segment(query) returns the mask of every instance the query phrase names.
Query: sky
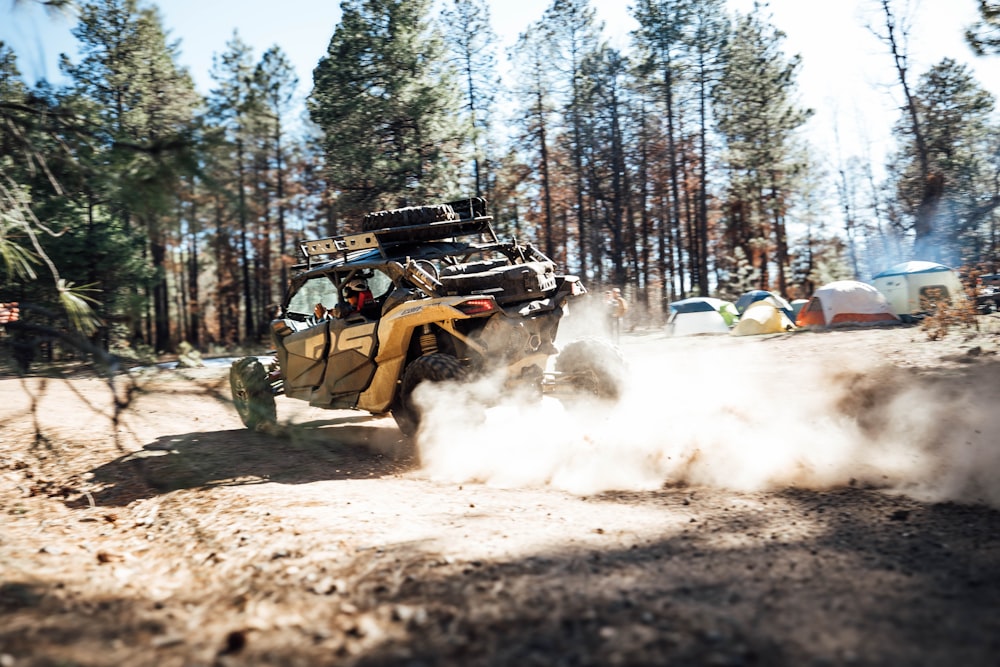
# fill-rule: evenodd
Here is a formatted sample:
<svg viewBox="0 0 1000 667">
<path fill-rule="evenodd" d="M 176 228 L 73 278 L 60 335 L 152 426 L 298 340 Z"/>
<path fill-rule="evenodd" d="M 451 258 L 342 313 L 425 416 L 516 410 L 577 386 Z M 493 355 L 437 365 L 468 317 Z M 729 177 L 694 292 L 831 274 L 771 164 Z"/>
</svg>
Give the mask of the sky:
<svg viewBox="0 0 1000 667">
<path fill-rule="evenodd" d="M 849 155 L 870 155 L 879 168 L 892 147 L 889 131 L 899 115 L 899 99 L 891 58 L 865 25 L 878 21 L 877 0 L 770 0 L 772 22 L 785 33 L 784 52 L 803 56 L 799 79 L 800 103 L 816 112 L 806 128 L 806 136 L 815 147 L 818 160 L 830 167 Z M 310 90 L 312 69 L 324 53 L 340 17 L 339 0 L 159 0 L 158 4 L 172 39 L 180 39 L 180 62 L 189 68 L 199 89 L 206 94 L 211 87 L 210 72 L 213 54 L 221 53 L 234 30 L 260 54 L 277 43 L 297 69 L 303 96 Z M 963 30 L 976 19 L 976 0 L 908 0 L 916 8 L 910 47 L 913 72 L 918 75 L 945 56 L 970 65 L 982 86 L 1000 97 L 1000 56 L 976 59 L 962 39 Z M 72 50 L 71 19 L 50 16 L 28 0 L 0 0 L 0 38 L 15 48 L 23 74 L 30 79 L 45 76 L 58 82 L 58 52 Z M 540 18 L 549 2 L 534 0 L 490 0 L 494 29 L 506 49 L 531 22 Z M 591 0 L 614 45 L 625 48 L 629 31 L 635 25 L 623 0 Z M 728 0 L 731 10 L 750 11 L 754 0 Z"/>
</svg>

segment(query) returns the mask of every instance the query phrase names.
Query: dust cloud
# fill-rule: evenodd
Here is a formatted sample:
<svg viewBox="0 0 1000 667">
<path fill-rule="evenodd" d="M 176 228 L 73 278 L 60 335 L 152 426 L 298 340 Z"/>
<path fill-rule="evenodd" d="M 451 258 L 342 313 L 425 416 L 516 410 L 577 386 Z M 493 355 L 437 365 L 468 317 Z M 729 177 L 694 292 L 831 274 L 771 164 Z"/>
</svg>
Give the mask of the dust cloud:
<svg viewBox="0 0 1000 667">
<path fill-rule="evenodd" d="M 996 396 L 997 379 L 981 378 L 995 387 L 984 392 L 978 379 L 924 378 L 862 358 L 855 352 L 813 354 L 782 347 L 796 341 L 714 337 L 680 340 L 657 334 L 626 338 L 622 347 L 630 365 L 628 389 L 617 405 L 588 401 L 568 402 L 509 395 L 487 408 L 483 399 L 502 392 L 498 378 L 488 378 L 471 387 L 421 387 L 416 398 L 427 412 L 417 440 L 423 469 L 430 478 L 458 483 L 475 482 L 504 487 L 550 486 L 583 496 L 606 491 L 651 490 L 676 483 L 751 492 L 793 487 L 819 490 L 849 485 L 896 490 L 924 500 L 975 502 L 1000 507 L 1000 451 L 995 440 L 1000 414 L 985 403 L 988 395 Z M 985 367 L 981 373 L 992 378 L 998 374 Z"/>
</svg>

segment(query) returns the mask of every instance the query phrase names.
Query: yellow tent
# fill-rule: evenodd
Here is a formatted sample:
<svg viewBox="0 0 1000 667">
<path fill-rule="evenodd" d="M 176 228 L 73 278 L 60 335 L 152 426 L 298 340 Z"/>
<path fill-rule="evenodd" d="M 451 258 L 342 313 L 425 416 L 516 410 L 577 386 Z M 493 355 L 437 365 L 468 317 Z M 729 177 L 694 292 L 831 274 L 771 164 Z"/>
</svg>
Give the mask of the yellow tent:
<svg viewBox="0 0 1000 667">
<path fill-rule="evenodd" d="M 764 300 L 755 302 L 746 309 L 740 319 L 731 331 L 731 335 L 740 336 L 779 333 L 783 333 L 794 330 L 795 326 L 779 306 L 768 298 Z"/>
</svg>

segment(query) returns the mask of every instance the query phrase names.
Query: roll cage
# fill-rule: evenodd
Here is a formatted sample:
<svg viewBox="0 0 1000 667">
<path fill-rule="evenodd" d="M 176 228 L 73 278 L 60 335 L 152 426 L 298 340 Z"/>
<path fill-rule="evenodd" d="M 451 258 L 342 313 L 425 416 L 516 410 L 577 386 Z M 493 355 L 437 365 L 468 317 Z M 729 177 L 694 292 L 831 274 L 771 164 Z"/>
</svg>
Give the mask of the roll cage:
<svg viewBox="0 0 1000 667">
<path fill-rule="evenodd" d="M 435 269 L 429 270 L 420 263 L 435 260 L 445 266 L 465 264 L 477 257 L 504 256 L 504 263 L 512 265 L 530 262 L 551 262 L 548 258 L 530 243 L 506 242 L 500 241 L 492 224 L 492 216 L 485 215 L 485 200 L 473 199 L 448 203 L 459 215 L 458 219 L 389 227 L 301 242 L 299 247 L 306 261 L 292 267 L 296 272 L 292 278 L 282 304 L 282 312 L 287 312 L 289 302 L 303 285 L 319 276 L 328 276 L 340 295 L 346 283 L 358 276 L 368 278 L 376 271 L 384 272 L 396 287 L 413 286 L 431 297 L 438 296 L 440 286 Z"/>
</svg>

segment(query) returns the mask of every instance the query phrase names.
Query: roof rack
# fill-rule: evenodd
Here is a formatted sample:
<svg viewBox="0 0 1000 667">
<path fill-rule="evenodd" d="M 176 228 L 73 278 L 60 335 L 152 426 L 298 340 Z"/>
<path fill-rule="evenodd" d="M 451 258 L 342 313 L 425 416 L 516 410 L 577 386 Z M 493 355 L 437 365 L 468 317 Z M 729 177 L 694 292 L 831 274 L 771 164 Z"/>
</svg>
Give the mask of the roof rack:
<svg viewBox="0 0 1000 667">
<path fill-rule="evenodd" d="M 440 241 L 462 236 L 479 235 L 484 242 L 491 244 L 499 243 L 499 239 L 492 225 L 492 216 L 479 216 L 464 219 L 441 221 L 424 224 L 394 227 L 344 235 L 334 236 L 300 243 L 301 252 L 306 259 L 306 269 L 312 269 L 314 258 L 321 256 L 341 255 L 345 261 L 350 259 L 349 254 L 359 251 L 378 250 L 384 257 L 389 258 L 385 247 L 406 243 Z"/>
</svg>

